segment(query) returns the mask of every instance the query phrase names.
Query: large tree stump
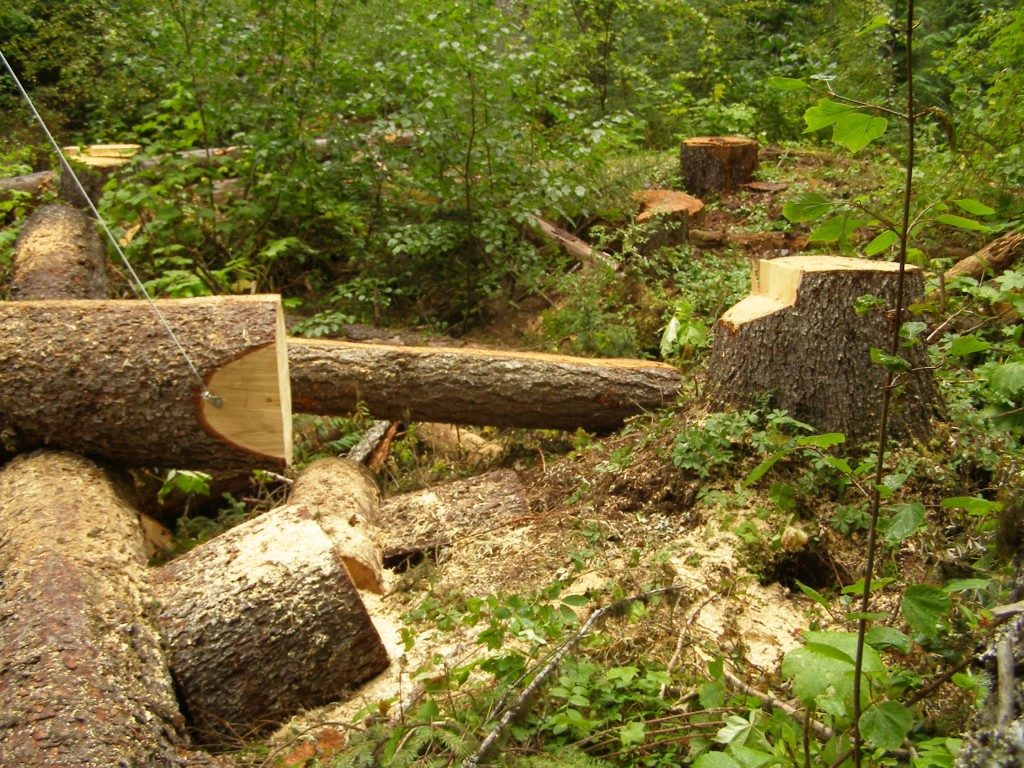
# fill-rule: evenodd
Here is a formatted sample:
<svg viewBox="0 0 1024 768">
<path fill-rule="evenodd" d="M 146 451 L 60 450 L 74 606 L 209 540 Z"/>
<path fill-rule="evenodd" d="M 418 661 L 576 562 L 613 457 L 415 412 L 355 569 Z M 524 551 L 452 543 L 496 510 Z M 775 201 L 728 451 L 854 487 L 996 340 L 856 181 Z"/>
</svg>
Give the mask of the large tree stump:
<svg viewBox="0 0 1024 768">
<path fill-rule="evenodd" d="M 77 766 L 99 768 L 122 765 L 176 766 L 189 764 L 178 750 L 186 745 L 170 676 L 165 666 L 147 592 L 144 547 L 137 516 L 107 474 L 89 460 L 69 454 L 45 452 L 17 457 L 0 471 L 0 582 L 3 586 L 0 631 L 0 764 L 23 767 Z"/>
<path fill-rule="evenodd" d="M 718 405 L 750 406 L 764 393 L 771 394 L 771 403 L 823 432 L 842 432 L 851 440 L 869 439 L 876 434 L 886 370 L 870 360 L 871 347 L 888 351 L 893 331 L 889 311 L 895 304 L 898 264 L 832 256 L 801 256 L 758 261 L 751 295 L 727 311 L 717 322 L 707 388 L 712 402 Z M 921 343 L 902 352 L 915 369 L 899 377 L 891 422 L 893 435 L 922 438 L 930 432 L 933 417 L 942 412 L 941 400 Z M 906 304 L 921 300 L 924 280 L 919 269 L 909 267 L 906 274 Z M 865 295 L 880 297 L 885 307 L 858 316 L 853 302 Z"/>
<path fill-rule="evenodd" d="M 377 494 L 373 479 L 353 463 L 335 460 L 300 477 L 289 503 L 230 530 L 164 566 L 153 575 L 154 589 L 160 604 L 158 617 L 168 648 L 172 672 L 191 721 L 201 738 L 215 740 L 227 734 L 247 734 L 265 729 L 302 708 L 315 707 L 335 699 L 388 667 L 389 659 L 346 568 L 346 562 L 365 541 L 359 541 L 376 512 Z M 381 561 L 379 550 L 373 553 L 369 570 Z"/>
<path fill-rule="evenodd" d="M 193 361 L 203 381 L 198 380 L 146 301 L 53 301 L 0 303 L 0 444 L 16 453 L 42 446 L 80 451 L 127 466 L 166 466 L 184 468 L 280 467 L 291 460 L 291 417 L 286 345 L 279 297 L 253 296 L 161 301 L 158 306 Z M 203 398 L 204 388 L 220 400 Z"/>
<path fill-rule="evenodd" d="M 685 188 L 688 192 L 701 198 L 709 194 L 734 191 L 742 184 L 749 182 L 758 165 L 758 145 L 755 140 L 739 137 L 694 137 L 682 142 L 680 151 L 681 169 Z"/>
<path fill-rule="evenodd" d="M 649 361 L 577 358 L 559 355 L 465 348 L 408 347 L 292 338 L 287 345 L 294 407 L 297 411 L 322 415 L 346 415 L 363 403 L 375 418 L 531 428 L 608 430 L 620 427 L 625 418 L 675 402 L 681 377 L 673 366 Z"/>
<path fill-rule="evenodd" d="M 81 211 L 64 205 L 47 205 L 35 211 L 26 222 L 18 238 L 13 263 L 13 274 L 9 285 L 10 299 L 17 300 L 74 299 L 97 299 L 106 297 L 107 291 L 105 251 L 97 234 L 95 223 Z"/>
</svg>

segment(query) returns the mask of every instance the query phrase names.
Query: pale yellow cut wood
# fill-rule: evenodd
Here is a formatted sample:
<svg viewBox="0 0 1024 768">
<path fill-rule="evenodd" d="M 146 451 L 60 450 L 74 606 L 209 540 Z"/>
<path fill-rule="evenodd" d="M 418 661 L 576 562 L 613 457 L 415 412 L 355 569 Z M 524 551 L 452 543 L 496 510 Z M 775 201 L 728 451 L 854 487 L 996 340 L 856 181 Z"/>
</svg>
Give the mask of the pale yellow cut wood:
<svg viewBox="0 0 1024 768">
<path fill-rule="evenodd" d="M 137 144 L 101 144 L 99 145 L 92 145 L 82 148 L 75 146 L 64 147 L 63 151 L 68 158 L 91 167 L 112 167 L 124 164 L 140 150 L 141 146 Z"/>
<path fill-rule="evenodd" d="M 292 459 L 291 393 L 287 352 L 287 339 L 283 313 L 279 303 L 276 315 L 277 335 L 274 343 L 247 354 L 216 370 L 207 380 L 207 389 L 212 396 L 201 403 L 201 418 L 208 428 L 226 442 L 256 453 L 283 458 L 290 466 Z"/>
<path fill-rule="evenodd" d="M 891 273 L 899 271 L 899 265 L 892 262 L 871 261 L 848 257 L 821 255 L 784 257 L 768 260 L 759 260 L 751 275 L 752 281 L 751 294 L 723 314 L 720 321 L 735 327 L 755 319 L 766 316 L 782 309 L 796 305 L 799 288 L 804 275 L 813 272 L 859 271 Z M 907 266 L 908 271 L 916 271 L 917 267 Z"/>
</svg>

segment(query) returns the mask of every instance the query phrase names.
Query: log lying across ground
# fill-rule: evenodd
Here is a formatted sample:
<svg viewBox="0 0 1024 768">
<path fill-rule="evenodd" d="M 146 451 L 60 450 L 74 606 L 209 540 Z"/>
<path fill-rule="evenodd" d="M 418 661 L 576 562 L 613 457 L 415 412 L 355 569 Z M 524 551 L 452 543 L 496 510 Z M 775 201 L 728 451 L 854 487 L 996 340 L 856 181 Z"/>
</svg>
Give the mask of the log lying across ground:
<svg viewBox="0 0 1024 768">
<path fill-rule="evenodd" d="M 720 405 L 749 406 L 765 393 L 771 394 L 773 405 L 822 432 L 843 432 L 849 440 L 871 439 L 876 433 L 886 370 L 871 360 L 871 348 L 889 350 L 893 330 L 889 312 L 895 305 L 898 264 L 832 256 L 798 256 L 758 261 L 751 294 L 721 316 L 715 328 L 715 340 L 708 372 L 708 389 L 712 401 Z M 890 425 L 894 435 L 923 437 L 931 433 L 933 417 L 942 414 L 941 399 L 922 344 L 901 351 L 913 368 L 898 377 Z M 924 286 L 921 271 L 912 267 L 906 272 L 906 305 L 921 300 Z M 865 295 L 881 298 L 881 306 L 861 315 L 855 308 L 855 301 Z"/>
<path fill-rule="evenodd" d="M 75 766 L 98 768 L 121 765 L 196 766 L 180 752 L 186 742 L 170 676 L 165 666 L 146 585 L 146 565 L 143 541 L 136 514 L 109 476 L 92 462 L 72 454 L 43 452 L 17 457 L 0 471 L 0 584 L 4 584 L 0 634 L 0 764 L 26 767 Z"/>
<path fill-rule="evenodd" d="M 681 374 L 672 366 L 651 361 L 594 359 L 547 354 L 465 348 L 408 347 L 292 338 L 287 343 L 293 402 L 296 411 L 324 415 L 346 415 L 363 403 L 375 418 L 528 428 L 607 430 L 618 428 L 629 417 L 673 403 L 677 399 Z"/>
<path fill-rule="evenodd" d="M 10 287 L 11 300 L 82 299 L 97 299 L 107 297 L 106 264 L 106 253 L 97 234 L 95 222 L 78 209 L 62 205 L 47 205 L 37 210 L 30 216 L 18 237 Z"/>
<path fill-rule="evenodd" d="M 158 306 L 204 381 L 198 380 L 147 301 L 41 301 L 0 303 L 0 440 L 7 451 L 20 452 L 43 446 L 79 451 L 126 466 L 166 466 L 189 468 L 281 467 L 291 460 L 291 408 L 283 317 L 279 297 L 255 296 L 160 301 Z M 205 390 L 218 399 L 203 398 Z"/>
<path fill-rule="evenodd" d="M 250 734 L 273 725 L 302 708 L 311 708 L 336 699 L 389 666 L 388 657 L 347 570 L 355 563 L 379 578 L 381 557 L 374 524 L 378 502 L 376 483 L 358 464 L 335 458 L 312 465 L 297 480 L 289 503 L 232 529 L 166 565 L 154 574 L 154 589 L 160 605 L 158 619 L 168 647 L 171 668 L 192 723 L 204 739 L 217 740 L 227 734 Z"/>
</svg>

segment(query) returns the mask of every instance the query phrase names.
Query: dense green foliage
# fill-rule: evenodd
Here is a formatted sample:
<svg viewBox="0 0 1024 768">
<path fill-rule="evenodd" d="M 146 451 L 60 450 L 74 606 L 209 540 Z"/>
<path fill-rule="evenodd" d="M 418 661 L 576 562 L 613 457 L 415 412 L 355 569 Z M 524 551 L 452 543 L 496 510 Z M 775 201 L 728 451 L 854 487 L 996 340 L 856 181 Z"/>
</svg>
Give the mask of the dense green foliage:
<svg viewBox="0 0 1024 768">
<path fill-rule="evenodd" d="M 703 767 L 876 763 L 951 766 L 962 723 L 933 722 L 922 713 L 930 676 L 957 669 L 984 637 L 991 607 L 1005 596 L 994 542 L 1002 512 L 1015 508 L 1024 422 L 1024 270 L 942 282 L 953 253 L 1019 227 L 1024 166 L 1019 94 L 1024 86 L 1024 6 L 995 0 L 960 0 L 919 9 L 911 58 L 899 19 L 907 5 L 815 0 L 585 0 L 396 2 L 227 0 L 221 3 L 79 0 L 58 4 L 36 0 L 0 11 L 0 45 L 63 142 L 135 141 L 144 148 L 128 169 L 108 182 L 101 208 L 153 294 L 167 296 L 277 290 L 302 318 L 296 332 L 329 336 L 348 322 L 417 323 L 457 334 L 534 295 L 548 303 L 531 343 L 575 354 L 664 358 L 691 372 L 703 365 L 714 319 L 746 290 L 748 264 L 729 249 L 721 259 L 687 245 L 649 250 L 646 229 L 633 221 L 633 188 L 674 182 L 677 140 L 691 135 L 744 133 L 822 158 L 815 173 L 792 176 L 784 205 L 707 201 L 756 230 L 803 231 L 813 248 L 916 263 L 927 270 L 928 301 L 908 308 L 892 348 L 872 351 L 898 385 L 906 346 L 927 343 L 951 419 L 939 439 L 928 445 L 846 446 L 843 435 L 822 435 L 770 406 L 687 421 L 682 409 L 655 415 L 596 465 L 599 473 L 625 470 L 639 453 L 700 488 L 696 506 L 746 544 L 751 568 L 767 581 L 778 574 L 761 566 L 809 527 L 869 542 L 869 578 L 844 584 L 789 582 L 832 618 L 828 632 L 814 620 L 780 670 L 806 722 L 729 683 L 727 650 L 709 644 L 705 668 L 670 673 L 663 659 L 619 650 L 619 640 L 653 617 L 684 637 L 654 554 L 628 553 L 646 579 L 635 601 L 618 584 L 584 595 L 571 592 L 575 576 L 611 542 L 598 528 L 583 529 L 561 576 L 536 594 L 472 596 L 434 592 L 410 608 L 404 638 L 411 648 L 419 631 L 477 628 L 481 653 L 462 667 L 419 670 L 427 685 L 420 707 L 399 725 L 367 719 L 337 765 L 446 765 L 472 754 L 514 695 L 559 651 L 539 707 L 527 708 L 508 728 L 508 765 L 680 765 Z M 54 165 L 6 76 L 0 79 L 0 176 Z M 583 269 L 528 236 L 533 215 L 556 220 L 614 253 L 621 264 Z M 17 194 L 0 200 L 0 274 L 5 267 L 28 200 Z M 907 584 L 898 563 L 902 547 L 931 552 L 927 579 Z M 585 633 L 578 610 L 593 598 L 622 610 Z M 170 474 L 164 491 L 204 494 L 203 478 Z M 964 702 L 983 695 L 976 675 L 949 674 Z M 755 521 L 733 519 L 756 489 L 766 492 Z M 197 162 L 184 150 L 232 146 L 239 150 Z M 868 610 L 871 596 L 892 585 L 887 614 Z M 244 505 L 231 499 L 223 524 L 245 517 Z M 193 518 L 183 531 L 192 542 L 208 535 Z M 576 455 L 603 450 L 580 435 Z M 672 686 L 692 689 L 676 703 L 664 693 Z M 582 481 L 567 506 L 594 492 Z M 397 447 L 393 454 L 411 462 L 416 449 Z M 868 299 L 863 311 L 893 311 Z M 918 96 L 906 110 L 908 79 Z"/>
</svg>

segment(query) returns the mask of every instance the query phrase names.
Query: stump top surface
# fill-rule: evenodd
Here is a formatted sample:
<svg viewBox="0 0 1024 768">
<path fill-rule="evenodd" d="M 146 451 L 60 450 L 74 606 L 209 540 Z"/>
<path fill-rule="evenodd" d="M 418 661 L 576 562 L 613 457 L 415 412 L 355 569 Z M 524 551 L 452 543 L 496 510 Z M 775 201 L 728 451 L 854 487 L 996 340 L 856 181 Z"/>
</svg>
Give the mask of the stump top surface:
<svg viewBox="0 0 1024 768">
<path fill-rule="evenodd" d="M 762 265 L 767 261 L 776 268 L 798 270 L 802 272 L 855 271 L 899 272 L 899 264 L 895 262 L 877 261 L 852 257 L 817 254 L 781 257 L 769 260 L 760 260 Z M 906 270 L 915 271 L 920 269 L 913 265 L 907 265 Z"/>
<path fill-rule="evenodd" d="M 756 140 L 744 137 L 736 136 L 704 136 L 702 137 L 694 137 L 684 140 L 683 144 L 687 146 L 697 146 L 746 145 L 757 144 Z"/>
</svg>

